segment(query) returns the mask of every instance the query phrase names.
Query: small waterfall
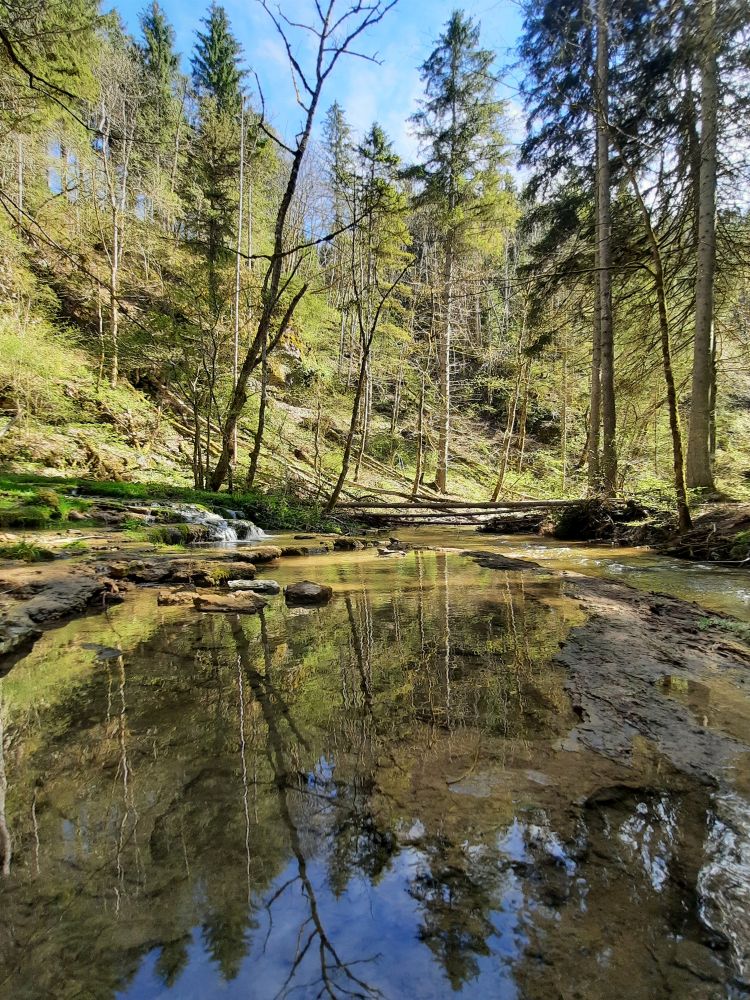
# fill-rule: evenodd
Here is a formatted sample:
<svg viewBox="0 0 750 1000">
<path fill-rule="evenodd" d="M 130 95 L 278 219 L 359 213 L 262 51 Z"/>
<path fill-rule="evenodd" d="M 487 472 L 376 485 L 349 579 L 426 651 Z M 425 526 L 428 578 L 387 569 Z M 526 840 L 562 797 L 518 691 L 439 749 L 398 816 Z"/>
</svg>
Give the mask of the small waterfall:
<svg viewBox="0 0 750 1000">
<path fill-rule="evenodd" d="M 191 505 L 186 505 L 179 510 L 187 523 L 200 525 L 205 528 L 208 536 L 206 540 L 220 542 L 233 543 L 238 540 L 238 534 L 234 527 L 230 525 L 226 519 L 217 514 L 202 510 Z"/>
<path fill-rule="evenodd" d="M 218 514 L 204 510 L 193 504 L 164 504 L 164 508 L 173 511 L 175 515 L 185 522 L 202 526 L 206 531 L 206 542 L 216 542 L 228 544 L 235 544 L 240 540 L 258 539 L 266 537 L 265 532 L 249 520 L 242 519 L 237 516 L 240 512 L 225 510 L 225 514 L 233 516 L 228 519 Z"/>
</svg>

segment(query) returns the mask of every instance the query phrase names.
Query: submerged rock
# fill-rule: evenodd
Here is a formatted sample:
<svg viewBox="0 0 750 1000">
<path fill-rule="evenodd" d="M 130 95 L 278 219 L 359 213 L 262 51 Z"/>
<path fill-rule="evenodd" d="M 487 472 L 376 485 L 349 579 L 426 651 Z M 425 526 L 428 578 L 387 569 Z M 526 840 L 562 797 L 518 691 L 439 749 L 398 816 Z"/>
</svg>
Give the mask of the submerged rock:
<svg viewBox="0 0 750 1000">
<path fill-rule="evenodd" d="M 481 551 L 473 551 L 470 550 L 460 553 L 464 556 L 473 558 L 479 566 L 486 568 L 498 570 L 535 570 L 543 568 L 536 561 L 508 557 L 497 553 Z"/>
<path fill-rule="evenodd" d="M 257 613 L 267 606 L 267 602 L 254 593 L 250 592 L 242 592 L 240 593 L 230 593 L 222 595 L 193 595 L 193 605 L 198 611 L 205 612 L 228 613 Z"/>
<path fill-rule="evenodd" d="M 334 550 L 343 551 L 358 551 L 365 548 L 365 542 L 359 539 L 350 537 L 339 537 L 334 540 L 333 545 Z"/>
<path fill-rule="evenodd" d="M 283 551 L 280 547 L 272 545 L 264 545 L 266 546 L 255 547 L 247 550 L 247 558 L 251 559 L 253 562 L 262 563 L 270 562 L 281 557 Z"/>
<path fill-rule="evenodd" d="M 320 605 L 327 604 L 333 596 L 333 591 L 330 586 L 318 584 L 310 581 L 302 581 L 287 586 L 284 591 L 285 598 L 287 605 Z"/>
<path fill-rule="evenodd" d="M 231 590 L 249 591 L 266 594 L 273 595 L 280 593 L 281 588 L 279 582 L 269 579 L 258 579 L 252 580 L 240 579 L 228 580 L 228 585 Z"/>
<path fill-rule="evenodd" d="M 163 590 L 159 592 L 157 599 L 157 604 L 161 606 L 168 606 L 189 605 L 193 603 L 193 599 L 197 596 L 195 590 L 181 589 L 176 590 Z"/>
</svg>

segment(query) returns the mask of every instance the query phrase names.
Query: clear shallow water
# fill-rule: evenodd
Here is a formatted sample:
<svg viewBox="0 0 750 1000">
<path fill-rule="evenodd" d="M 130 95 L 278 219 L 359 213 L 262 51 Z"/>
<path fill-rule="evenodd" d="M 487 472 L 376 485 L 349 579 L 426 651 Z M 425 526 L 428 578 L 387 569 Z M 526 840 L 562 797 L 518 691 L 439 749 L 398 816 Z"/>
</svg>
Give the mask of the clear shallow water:
<svg viewBox="0 0 750 1000">
<path fill-rule="evenodd" d="M 563 746 L 576 721 L 554 653 L 582 614 L 558 576 L 491 572 L 455 555 L 424 553 L 384 560 L 369 552 L 288 560 L 266 577 L 328 581 L 338 592 L 329 608 L 291 611 L 276 597 L 262 617 L 200 616 L 189 610 L 156 608 L 154 592 L 142 591 L 107 616 L 93 615 L 50 632 L 0 683 L 5 809 L 12 856 L 0 884 L 0 997 L 160 998 L 365 996 L 410 997 L 741 997 L 747 839 L 747 789 L 721 792 L 732 808 L 675 773 L 641 740 L 628 767 Z M 515 540 L 505 549 L 543 561 Z M 720 710 L 707 722 L 722 725 Z"/>
<path fill-rule="evenodd" d="M 564 543 L 538 536 L 502 536 L 480 533 L 471 528 L 454 528 L 449 532 L 424 529 L 398 533 L 399 537 L 427 544 L 449 544 L 472 550 L 484 549 L 535 561 L 551 569 L 576 571 L 585 575 L 606 577 L 645 590 L 662 592 L 700 604 L 708 610 L 721 612 L 745 621 L 750 621 L 750 570 L 707 563 L 699 563 L 662 556 L 647 548 L 619 547 L 586 543 Z"/>
</svg>

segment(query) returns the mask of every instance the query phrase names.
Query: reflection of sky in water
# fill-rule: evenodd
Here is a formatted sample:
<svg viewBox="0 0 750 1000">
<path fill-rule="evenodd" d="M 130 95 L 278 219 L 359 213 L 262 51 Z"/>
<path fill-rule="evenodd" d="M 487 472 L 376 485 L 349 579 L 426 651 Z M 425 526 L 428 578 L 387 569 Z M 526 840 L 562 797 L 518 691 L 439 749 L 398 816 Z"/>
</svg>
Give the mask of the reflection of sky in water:
<svg viewBox="0 0 750 1000">
<path fill-rule="evenodd" d="M 420 923 L 421 905 L 404 889 L 425 866 L 425 857 L 415 849 L 402 850 L 377 884 L 354 879 L 338 899 L 332 895 L 324 866 L 316 862 L 308 864 L 307 873 L 314 888 L 320 920 L 342 963 L 359 979 L 386 997 L 425 1000 L 450 993 L 450 987 L 427 947 L 418 941 L 415 932 Z M 165 988 L 157 972 L 158 949 L 147 955 L 129 986 L 116 995 L 121 999 L 156 1000 L 167 995 L 186 1000 L 203 1000 L 215 996 L 231 998 L 272 998 L 290 974 L 290 956 L 300 952 L 308 936 L 299 929 L 310 906 L 299 883 L 295 882 L 264 911 L 262 900 L 253 900 L 258 926 L 236 980 L 225 982 L 205 946 L 199 927 L 194 930 L 188 949 L 189 963 L 171 990 Z M 477 957 L 477 977 L 464 985 L 460 995 L 471 998 L 495 997 L 499 1000 L 515 1000 L 519 994 L 512 976 L 512 963 L 525 943 L 518 929 L 523 896 L 518 879 L 509 872 L 501 887 L 497 910 L 491 915 L 494 929 L 493 954 Z M 316 997 L 321 987 L 319 948 L 316 941 L 308 950 L 283 996 Z M 350 981 L 329 955 L 328 968 L 335 995 L 361 994 L 363 989 Z M 296 864 L 290 864 L 269 889 L 266 900 L 298 874 Z"/>
<path fill-rule="evenodd" d="M 658 892 L 663 889 L 668 877 L 668 867 L 671 857 L 673 843 L 677 833 L 676 816 L 665 795 L 655 802 L 651 808 L 645 801 L 638 803 L 635 814 L 627 819 L 618 830 L 618 838 L 634 855 L 640 857 L 644 870 L 654 890 Z"/>
<path fill-rule="evenodd" d="M 750 802 L 733 793 L 716 795 L 714 810 L 709 816 L 709 824 L 705 847 L 707 861 L 700 871 L 698 885 L 701 898 L 701 915 L 706 924 L 730 938 L 740 972 L 750 989 Z"/>
<path fill-rule="evenodd" d="M 393 1000 L 454 996 L 548 1000 L 553 972 L 564 996 L 581 971 L 605 977 L 580 991 L 585 1000 L 599 1000 L 609 980 L 646 987 L 651 966 L 672 960 L 663 949 L 675 913 L 694 905 L 693 889 L 669 877 L 684 861 L 681 850 L 700 860 L 706 807 L 689 812 L 642 763 L 631 762 L 627 779 L 644 787 L 588 804 L 594 789 L 615 781 L 616 764 L 559 749 L 575 722 L 564 686 L 565 672 L 550 662 L 579 608 L 547 574 L 500 574 L 463 559 L 424 553 L 388 563 L 371 554 L 317 557 L 304 563 L 304 573 L 340 590 L 329 608 L 298 613 L 272 603 L 266 618 L 243 621 L 244 653 L 228 619 L 201 620 L 156 608 L 153 596 L 138 595 L 137 612 L 114 608 L 104 629 L 94 616 L 75 624 L 68 695 L 56 717 L 54 690 L 32 691 L 28 730 L 19 732 L 10 771 L 16 853 L 13 872 L 23 973 L 77 945 L 71 966 L 88 984 L 109 963 L 101 995 L 131 999 L 316 996 L 320 989 L 319 925 L 352 975 Z M 706 922 L 739 940 L 750 872 L 750 827 L 725 805 L 709 830 L 702 878 Z M 122 697 L 111 699 L 112 665 L 80 651 L 83 637 L 123 646 Z M 41 880 L 29 875 L 32 789 L 39 799 Z M 604 572 L 603 550 L 553 549 L 573 569 L 587 560 Z M 639 573 L 661 589 L 661 570 L 617 556 L 615 573 Z M 38 677 L 64 649 L 49 632 L 36 649 Z M 181 952 L 183 933 L 186 962 L 170 987 L 164 975 L 165 953 Z M 61 926 L 53 893 L 68 894 L 80 925 Z M 329 972 L 338 996 L 353 985 L 328 951 Z M 279 569 L 279 579 L 300 578 L 300 565 L 290 561 Z M 531 553 L 514 543 L 521 557 L 550 558 L 549 545 Z M 708 951 L 694 930 L 690 945 Z M 0 996 L 4 944 L 0 933 Z M 301 960 L 286 988 L 295 955 Z M 269 751 L 272 732 L 281 749 Z"/>
</svg>

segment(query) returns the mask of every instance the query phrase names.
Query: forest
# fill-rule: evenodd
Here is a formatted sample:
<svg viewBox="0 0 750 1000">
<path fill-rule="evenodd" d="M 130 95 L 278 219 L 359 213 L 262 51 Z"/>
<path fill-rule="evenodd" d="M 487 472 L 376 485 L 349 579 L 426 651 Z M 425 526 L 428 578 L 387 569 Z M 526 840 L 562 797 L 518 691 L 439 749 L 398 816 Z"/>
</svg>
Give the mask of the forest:
<svg viewBox="0 0 750 1000">
<path fill-rule="evenodd" d="M 457 10 L 435 31 L 431 52 L 419 68 L 422 91 L 416 110 L 403 109 L 419 155 L 406 163 L 378 121 L 355 130 L 340 103 L 325 96 L 341 61 L 371 58 L 367 31 L 400 14 L 392 2 L 323 5 L 302 20 L 263 1 L 269 32 L 281 41 L 299 116 L 292 136 L 276 129 L 249 51 L 242 50 L 226 11 L 215 3 L 206 11 L 189 54 L 175 51 L 175 31 L 157 2 L 142 11 L 136 36 L 91 0 L 18 0 L 0 14 L 0 186 L 2 463 L 15 472 L 50 469 L 97 478 L 170 481 L 208 490 L 284 492 L 309 498 L 330 513 L 345 496 L 388 494 L 492 500 L 524 497 L 645 496 L 674 508 L 685 531 L 693 504 L 711 497 L 747 497 L 750 220 L 748 216 L 748 10 L 741 0 L 683 3 L 672 0 L 527 0 L 512 71 L 526 126 L 514 127 L 493 41 L 470 12 Z"/>
<path fill-rule="evenodd" d="M 168 0 L 0 0 L 0 996 L 21 1000 L 404 1000 L 739 1000 L 750 997 L 750 13 L 748 0 L 489 0 L 452 11 L 451 0 L 231 0 L 200 8 Z"/>
</svg>

